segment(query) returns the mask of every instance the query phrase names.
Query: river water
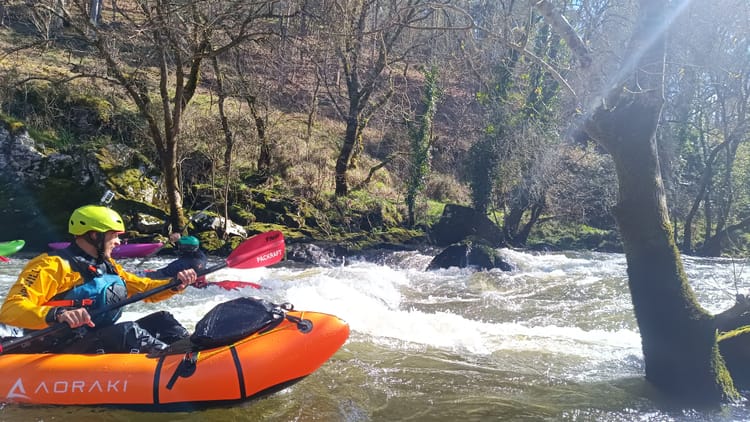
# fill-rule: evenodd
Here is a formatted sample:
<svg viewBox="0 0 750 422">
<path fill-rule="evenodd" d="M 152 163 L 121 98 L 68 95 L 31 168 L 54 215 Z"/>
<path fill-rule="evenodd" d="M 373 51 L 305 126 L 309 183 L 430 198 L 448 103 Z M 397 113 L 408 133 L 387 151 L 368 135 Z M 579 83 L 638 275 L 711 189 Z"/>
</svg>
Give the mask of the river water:
<svg viewBox="0 0 750 422">
<path fill-rule="evenodd" d="M 190 329 L 213 305 L 238 296 L 260 296 L 275 302 L 290 302 L 298 309 L 333 313 L 349 322 L 352 332 L 348 341 L 322 368 L 293 386 L 271 396 L 235 406 L 173 413 L 158 413 L 95 407 L 44 407 L 0 405 L 0 421 L 79 421 L 84 418 L 106 421 L 453 421 L 750 421 L 750 409 L 745 402 L 710 411 L 667 408 L 644 380 L 640 340 L 627 286 L 625 257 L 620 254 L 588 253 L 532 253 L 502 249 L 505 258 L 519 267 L 512 272 L 453 269 L 424 272 L 432 253 L 383 251 L 377 262 L 352 259 L 342 266 L 324 267 L 283 263 L 267 268 L 244 270 L 225 269 L 209 276 L 211 280 L 253 281 L 265 287 L 227 291 L 219 288 L 193 289 L 158 304 L 136 303 L 125 308 L 124 319 L 134 319 L 159 309 L 168 309 Z M 737 288 L 746 293 L 750 288 L 750 272 L 744 261 L 725 259 L 700 259 L 685 257 L 686 268 L 701 305 L 715 313 L 730 307 Z M 4 295 L 29 256 L 15 255 L 10 263 L 0 263 L 0 298 Z M 145 260 L 120 260 L 127 269 L 157 268 L 169 260 L 158 257 Z"/>
</svg>

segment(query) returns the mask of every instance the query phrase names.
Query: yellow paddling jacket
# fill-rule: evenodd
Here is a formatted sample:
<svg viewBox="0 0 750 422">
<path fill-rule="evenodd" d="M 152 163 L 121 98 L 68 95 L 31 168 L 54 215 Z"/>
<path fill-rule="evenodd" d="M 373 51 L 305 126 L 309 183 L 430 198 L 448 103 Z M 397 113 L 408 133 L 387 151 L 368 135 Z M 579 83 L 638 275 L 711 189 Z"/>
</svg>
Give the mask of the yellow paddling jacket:
<svg viewBox="0 0 750 422">
<path fill-rule="evenodd" d="M 69 261 L 59 256 L 44 253 L 30 260 L 20 274 L 18 279 L 9 291 L 7 297 L 0 310 L 0 323 L 33 330 L 42 329 L 56 322 L 54 316 L 56 307 L 44 305 L 56 296 L 84 283 L 84 277 L 78 272 L 72 270 Z M 156 280 L 135 275 L 124 270 L 121 265 L 110 259 L 111 266 L 126 283 L 128 297 L 163 285 L 171 281 L 170 279 Z M 175 294 L 176 290 L 168 289 L 143 300 L 147 302 L 157 302 L 168 298 Z"/>
</svg>

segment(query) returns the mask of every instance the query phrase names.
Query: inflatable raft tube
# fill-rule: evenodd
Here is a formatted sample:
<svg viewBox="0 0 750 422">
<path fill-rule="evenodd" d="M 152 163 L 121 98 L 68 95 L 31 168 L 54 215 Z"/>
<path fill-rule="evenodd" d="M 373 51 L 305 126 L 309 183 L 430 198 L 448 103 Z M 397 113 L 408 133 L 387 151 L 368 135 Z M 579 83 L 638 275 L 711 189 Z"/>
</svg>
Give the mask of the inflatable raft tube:
<svg viewBox="0 0 750 422">
<path fill-rule="evenodd" d="M 334 315 L 301 311 L 291 311 L 287 314 L 312 323 L 304 327 L 287 319 L 269 331 L 253 334 L 232 344 L 195 352 L 149 357 L 144 354 L 112 354 L 90 355 L 68 354 L 16 354 L 0 355 L 0 400 L 9 403 L 56 405 L 110 405 L 163 410 L 241 402 L 278 391 L 306 377 L 323 365 L 345 342 L 349 334 L 348 324 Z"/>
</svg>

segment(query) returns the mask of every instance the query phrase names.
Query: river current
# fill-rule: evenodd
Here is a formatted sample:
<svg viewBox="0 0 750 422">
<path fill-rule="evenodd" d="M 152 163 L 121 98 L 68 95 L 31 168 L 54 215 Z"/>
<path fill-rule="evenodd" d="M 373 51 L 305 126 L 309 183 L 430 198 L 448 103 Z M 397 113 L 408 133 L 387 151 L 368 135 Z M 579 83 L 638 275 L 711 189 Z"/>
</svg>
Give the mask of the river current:
<svg viewBox="0 0 750 422">
<path fill-rule="evenodd" d="M 159 413 L 96 407 L 52 407 L 0 405 L 0 421 L 79 421 L 86 417 L 101 421 L 448 421 L 750 421 L 750 408 L 745 402 L 710 411 L 668 409 L 644 379 L 641 345 L 627 284 L 625 256 L 618 254 L 579 252 L 557 253 L 533 253 L 502 249 L 501 254 L 518 268 L 512 272 L 457 269 L 423 271 L 433 256 L 429 253 L 383 251 L 376 262 L 350 259 L 345 264 L 329 267 L 281 263 L 272 267 L 246 270 L 224 269 L 208 276 L 210 280 L 250 281 L 262 284 L 263 289 L 245 288 L 229 292 L 219 288 L 193 289 L 157 304 L 135 303 L 124 308 L 123 320 L 135 319 L 156 310 L 169 309 L 189 330 L 214 305 L 239 296 L 260 296 L 276 303 L 289 302 L 297 309 L 325 312 L 340 316 L 351 325 L 351 338 L 322 368 L 298 383 L 271 396 L 238 405 L 185 412 Z M 684 258 L 686 269 L 701 306 L 715 313 L 732 306 L 734 293 L 750 291 L 750 271 L 744 260 Z M 4 296 L 30 255 L 16 254 L 9 263 L 0 263 L 0 298 Z M 165 258 L 119 260 L 129 270 L 156 268 L 170 261 Z"/>
</svg>

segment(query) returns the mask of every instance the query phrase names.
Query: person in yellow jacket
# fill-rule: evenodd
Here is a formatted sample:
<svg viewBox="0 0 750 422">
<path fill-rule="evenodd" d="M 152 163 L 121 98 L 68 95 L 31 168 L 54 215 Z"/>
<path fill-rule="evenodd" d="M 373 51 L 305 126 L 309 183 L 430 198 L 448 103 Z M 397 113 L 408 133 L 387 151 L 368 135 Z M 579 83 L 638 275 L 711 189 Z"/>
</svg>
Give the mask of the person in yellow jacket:
<svg viewBox="0 0 750 422">
<path fill-rule="evenodd" d="M 167 312 L 157 312 L 134 322 L 116 323 L 121 313 L 121 308 L 107 312 L 96 312 L 107 306 L 131 296 L 169 283 L 170 279 L 153 279 L 141 277 L 126 271 L 111 258 L 112 250 L 120 244 L 119 235 L 124 232 L 124 222 L 117 212 L 104 206 L 88 205 L 76 209 L 70 217 L 68 231 L 75 239 L 68 248 L 40 255 L 29 261 L 10 290 L 0 310 L 0 323 L 32 330 L 39 330 L 56 323 L 67 323 L 75 334 L 50 339 L 27 352 L 45 351 L 74 353 L 133 352 L 150 352 L 164 349 L 170 343 L 188 335 L 187 331 Z M 156 302 L 169 298 L 197 280 L 194 269 L 186 269 L 176 274 L 181 283 L 176 288 L 145 298 L 149 302 Z"/>
</svg>

